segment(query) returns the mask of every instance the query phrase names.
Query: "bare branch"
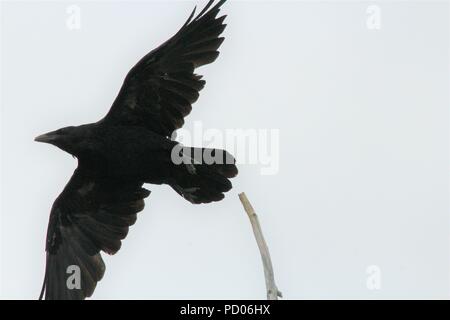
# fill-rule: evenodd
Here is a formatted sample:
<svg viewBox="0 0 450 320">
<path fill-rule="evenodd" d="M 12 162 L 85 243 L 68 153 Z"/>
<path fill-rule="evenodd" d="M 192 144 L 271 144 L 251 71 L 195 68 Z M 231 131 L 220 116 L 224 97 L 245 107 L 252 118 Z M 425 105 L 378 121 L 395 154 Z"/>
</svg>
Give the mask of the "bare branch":
<svg viewBox="0 0 450 320">
<path fill-rule="evenodd" d="M 260 251 L 261 256 L 263 264 L 267 293 L 267 300 L 278 300 L 278 297 L 282 297 L 282 293 L 278 289 L 275 283 L 273 268 L 271 260 L 269 251 L 267 245 L 263 236 L 262 230 L 259 222 L 258 217 L 255 212 L 245 193 L 241 193 L 239 196 L 241 202 L 250 220 L 255 238 Z"/>
</svg>

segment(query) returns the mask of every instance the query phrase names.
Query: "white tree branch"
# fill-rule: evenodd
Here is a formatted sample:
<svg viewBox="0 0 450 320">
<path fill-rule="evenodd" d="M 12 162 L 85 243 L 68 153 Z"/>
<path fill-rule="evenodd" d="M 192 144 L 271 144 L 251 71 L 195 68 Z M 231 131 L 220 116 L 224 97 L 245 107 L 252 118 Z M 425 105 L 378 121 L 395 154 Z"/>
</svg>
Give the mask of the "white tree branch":
<svg viewBox="0 0 450 320">
<path fill-rule="evenodd" d="M 259 222 L 258 217 L 255 212 L 245 193 L 241 193 L 239 196 L 241 202 L 250 220 L 255 238 L 260 252 L 263 264 L 267 293 L 267 300 L 278 300 L 278 297 L 282 297 L 282 293 L 278 289 L 275 283 L 273 268 L 268 248 L 263 235 L 261 227 Z"/>
</svg>

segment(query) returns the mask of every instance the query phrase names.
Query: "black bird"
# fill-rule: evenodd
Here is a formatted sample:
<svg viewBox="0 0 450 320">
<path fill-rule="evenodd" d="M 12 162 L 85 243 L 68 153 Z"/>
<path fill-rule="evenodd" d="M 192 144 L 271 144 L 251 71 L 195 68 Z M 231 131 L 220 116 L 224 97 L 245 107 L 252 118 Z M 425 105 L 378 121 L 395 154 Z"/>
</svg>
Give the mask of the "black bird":
<svg viewBox="0 0 450 320">
<path fill-rule="evenodd" d="M 196 17 L 195 8 L 188 20 L 173 37 L 139 61 L 128 74 L 121 89 L 108 114 L 99 122 L 75 127 L 68 127 L 39 136 L 35 140 L 39 142 L 50 143 L 71 154 L 78 159 L 78 166 L 68 184 L 55 201 L 51 210 L 46 243 L 46 265 L 44 281 L 40 298 L 51 299 L 83 299 L 92 295 L 97 283 L 104 276 L 105 266 L 99 251 L 114 254 L 121 248 L 121 243 L 136 220 L 136 214 L 144 209 L 144 201 L 151 193 L 142 187 L 144 183 L 167 184 L 191 203 L 198 204 L 220 201 L 232 187 L 229 179 L 237 175 L 234 157 L 222 150 L 187 148 L 181 149 L 178 143 L 170 139 L 175 130 L 180 128 L 205 84 L 201 76 L 194 73 L 196 68 L 214 62 L 219 54 L 218 49 L 224 40 L 221 35 L 226 26 L 223 22 L 226 16 L 218 17 L 219 11 L 225 0 L 221 0 L 216 4 L 211 0 Z M 77 273 L 73 266 L 78 267 L 80 283 L 68 277 Z M 216 161 L 202 161 L 207 155 Z M 174 156 L 184 160 L 180 163 L 174 160 Z"/>
</svg>

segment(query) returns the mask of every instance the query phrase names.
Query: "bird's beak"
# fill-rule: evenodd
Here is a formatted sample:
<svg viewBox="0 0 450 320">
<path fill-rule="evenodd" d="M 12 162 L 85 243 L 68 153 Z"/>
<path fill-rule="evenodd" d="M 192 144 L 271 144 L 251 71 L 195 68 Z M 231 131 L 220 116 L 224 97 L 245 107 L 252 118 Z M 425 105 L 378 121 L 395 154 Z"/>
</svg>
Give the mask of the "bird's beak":
<svg viewBox="0 0 450 320">
<path fill-rule="evenodd" d="M 59 135 L 54 132 L 50 132 L 39 136 L 34 139 L 34 141 L 38 142 L 47 143 L 52 143 L 58 139 Z"/>
</svg>

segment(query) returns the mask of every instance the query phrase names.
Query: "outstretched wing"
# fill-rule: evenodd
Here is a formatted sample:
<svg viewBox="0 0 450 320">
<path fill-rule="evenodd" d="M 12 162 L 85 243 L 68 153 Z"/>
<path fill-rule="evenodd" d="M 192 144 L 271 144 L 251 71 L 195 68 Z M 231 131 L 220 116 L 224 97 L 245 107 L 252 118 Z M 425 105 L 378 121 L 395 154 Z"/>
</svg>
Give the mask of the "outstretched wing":
<svg viewBox="0 0 450 320">
<path fill-rule="evenodd" d="M 136 214 L 144 208 L 144 198 L 148 197 L 150 192 L 142 188 L 142 183 L 109 179 L 101 180 L 93 180 L 84 176 L 78 168 L 68 184 L 55 202 L 51 211 L 47 235 L 46 249 L 47 253 L 45 278 L 40 298 L 45 294 L 45 299 L 61 299 L 66 300 L 83 299 L 92 295 L 98 281 L 102 279 L 105 270 L 105 266 L 100 254 L 101 250 L 109 254 L 114 254 L 121 248 L 121 240 L 125 238 L 131 225 L 136 222 Z"/>
<path fill-rule="evenodd" d="M 195 10 L 178 33 L 162 45 L 148 54 L 135 65 L 128 74 L 120 91 L 108 114 L 103 120 L 118 125 L 126 125 L 141 126 L 169 138 L 175 130 L 183 126 L 185 117 L 191 112 L 193 103 L 198 99 L 200 90 L 202 90 L 206 82 L 202 80 L 202 77 L 194 73 L 196 68 L 214 62 L 219 54 L 218 49 L 225 39 L 220 37 L 226 26 L 223 22 L 226 16 L 217 18 L 221 7 L 226 0 L 221 0 L 213 8 L 214 0 L 211 0 L 198 16 L 194 18 Z"/>
</svg>

